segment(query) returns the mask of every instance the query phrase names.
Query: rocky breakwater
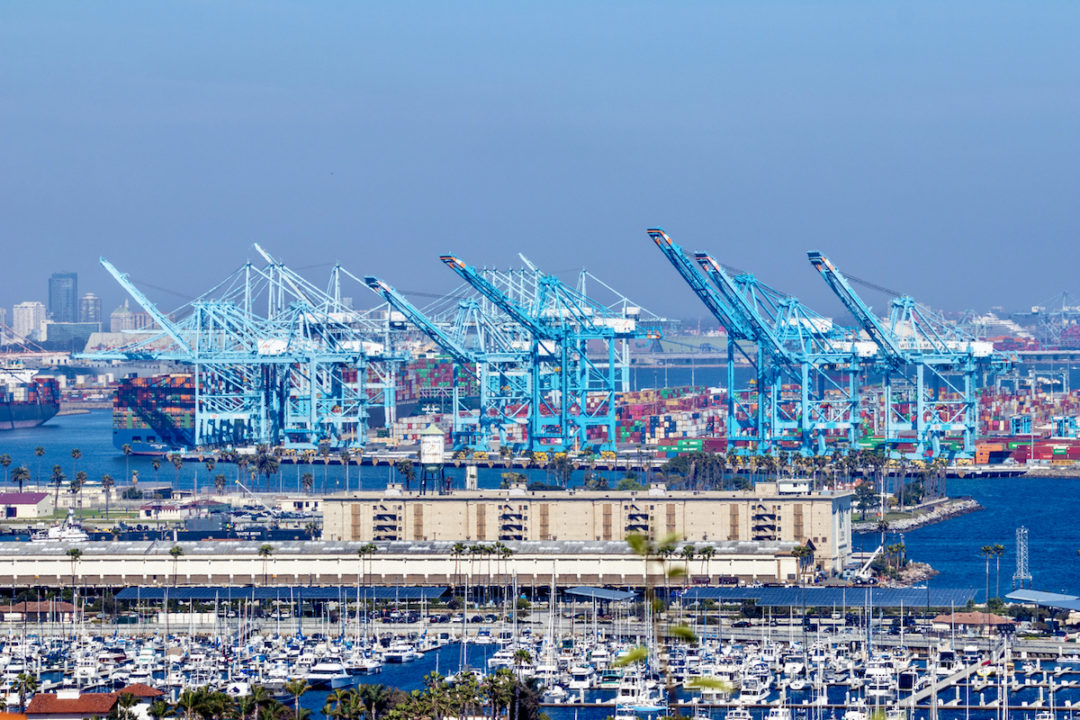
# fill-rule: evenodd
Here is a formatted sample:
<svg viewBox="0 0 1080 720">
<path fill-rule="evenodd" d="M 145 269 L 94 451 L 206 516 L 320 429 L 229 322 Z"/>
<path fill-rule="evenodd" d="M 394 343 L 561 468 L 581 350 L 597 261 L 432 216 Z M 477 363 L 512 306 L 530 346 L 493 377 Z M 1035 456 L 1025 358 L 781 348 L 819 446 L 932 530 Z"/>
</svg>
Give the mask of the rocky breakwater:
<svg viewBox="0 0 1080 720">
<path fill-rule="evenodd" d="M 889 520 L 888 527 L 890 532 L 900 532 L 909 531 L 923 526 L 941 522 L 953 517 L 980 510 L 982 506 L 971 497 L 951 499 L 914 511 L 911 515 Z M 852 528 L 854 532 L 861 533 L 879 532 L 878 520 L 853 523 Z"/>
</svg>

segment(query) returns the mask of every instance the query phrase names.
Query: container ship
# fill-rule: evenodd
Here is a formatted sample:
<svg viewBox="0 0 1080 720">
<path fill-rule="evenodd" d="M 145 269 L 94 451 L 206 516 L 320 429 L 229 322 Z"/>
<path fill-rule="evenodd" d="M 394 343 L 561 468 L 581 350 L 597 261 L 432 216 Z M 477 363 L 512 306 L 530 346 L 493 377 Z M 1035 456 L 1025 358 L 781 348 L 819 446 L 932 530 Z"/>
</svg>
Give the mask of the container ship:
<svg viewBox="0 0 1080 720">
<path fill-rule="evenodd" d="M 7 365 L 0 368 L 0 430 L 9 430 L 35 427 L 44 423 L 56 415 L 60 408 L 60 390 L 58 380 L 50 377 L 34 378 L 32 370 L 27 369 L 21 365 Z"/>
</svg>

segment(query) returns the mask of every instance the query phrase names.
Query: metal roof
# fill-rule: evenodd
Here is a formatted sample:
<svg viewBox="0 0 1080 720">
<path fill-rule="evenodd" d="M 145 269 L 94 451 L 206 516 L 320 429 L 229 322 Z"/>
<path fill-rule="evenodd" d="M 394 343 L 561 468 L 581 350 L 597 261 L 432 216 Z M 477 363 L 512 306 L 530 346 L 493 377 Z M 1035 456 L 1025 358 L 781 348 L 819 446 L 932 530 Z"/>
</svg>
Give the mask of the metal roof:
<svg viewBox="0 0 1080 720">
<path fill-rule="evenodd" d="M 223 601 L 243 599 L 254 600 L 314 600 L 323 601 L 352 600 L 357 597 L 357 587 L 313 586 L 247 587 L 201 587 L 127 587 L 116 593 L 116 600 L 129 601 L 141 600 L 162 601 L 167 591 L 171 600 Z M 448 591 L 448 587 L 418 587 L 414 586 L 398 587 L 360 587 L 360 596 L 365 599 L 404 601 L 431 600 L 441 597 Z"/>
<path fill-rule="evenodd" d="M 472 546 L 492 546 L 494 542 L 484 541 L 458 542 L 446 541 L 377 541 L 373 543 L 354 541 L 312 541 L 304 540 L 219 542 L 158 540 L 154 541 L 118 541 L 18 543 L 0 543 L 0 557 L 9 556 L 23 557 L 64 555 L 69 547 L 79 546 L 85 558 L 104 555 L 137 556 L 167 556 L 174 545 L 183 549 L 183 557 L 256 555 L 265 544 L 271 547 L 270 559 L 284 556 L 309 555 L 358 557 L 358 550 L 369 544 L 375 545 L 377 555 L 453 555 L 455 545 L 465 547 L 463 556 L 467 557 Z M 515 554 L 534 555 L 626 555 L 632 552 L 625 541 L 587 541 L 552 540 L 548 541 L 503 541 Z M 789 553 L 798 543 L 791 541 L 698 541 L 691 544 L 698 548 L 713 547 L 718 554 L 769 555 Z"/>
<path fill-rule="evenodd" d="M 729 588 L 695 587 L 688 590 L 682 597 L 686 600 L 708 600 L 737 602 L 753 600 L 760 606 L 771 607 L 821 607 L 860 606 L 870 604 L 877 607 L 962 607 L 975 597 L 975 589 L 844 587 L 741 587 Z"/>
<path fill-rule="evenodd" d="M 636 598 L 637 594 L 633 592 L 617 590 L 599 587 L 580 586 L 564 590 L 565 594 L 592 599 L 604 601 L 624 601 Z"/>
<path fill-rule="evenodd" d="M 1035 604 L 1040 606 L 1073 611 L 1080 611 L 1080 597 L 1077 596 L 1026 589 L 1019 589 L 1008 593 L 1004 598 L 1014 602 Z"/>
</svg>

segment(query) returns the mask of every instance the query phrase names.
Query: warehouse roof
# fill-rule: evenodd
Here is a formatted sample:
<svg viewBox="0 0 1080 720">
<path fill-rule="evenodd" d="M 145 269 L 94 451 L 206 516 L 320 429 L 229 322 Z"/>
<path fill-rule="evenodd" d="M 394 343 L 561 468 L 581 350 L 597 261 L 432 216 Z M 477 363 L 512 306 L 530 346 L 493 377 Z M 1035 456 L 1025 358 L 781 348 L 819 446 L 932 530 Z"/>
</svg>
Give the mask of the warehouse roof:
<svg viewBox="0 0 1080 720">
<path fill-rule="evenodd" d="M 271 545 L 270 561 L 275 557 L 301 555 L 345 555 L 357 560 L 360 548 L 373 544 L 377 555 L 456 555 L 455 546 L 463 546 L 462 556 L 467 556 L 472 546 L 490 546 L 495 543 L 482 541 L 463 542 L 439 541 L 379 541 L 372 543 L 353 541 L 318 541 L 296 540 L 266 542 L 260 541 L 217 541 L 175 542 L 170 541 L 102 541 L 77 543 L 84 559 L 97 555 L 168 556 L 172 546 L 181 546 L 184 558 L 206 556 L 257 555 L 264 545 Z M 562 555 L 624 555 L 632 552 L 625 541 L 559 541 L 507 541 L 503 543 L 516 554 Z M 719 554 L 758 555 L 788 554 L 798 543 L 790 541 L 700 541 L 692 544 L 699 548 L 710 546 Z M 58 555 L 62 557 L 73 543 L 58 542 L 54 543 L 0 543 L 0 557 L 9 556 L 25 557 Z"/>
<path fill-rule="evenodd" d="M 617 590 L 607 588 L 581 586 L 566 590 L 565 593 L 573 596 L 604 601 L 624 601 L 636 598 L 637 594 L 633 592 Z"/>
<path fill-rule="evenodd" d="M 1025 589 L 1019 589 L 1011 592 L 1005 596 L 1006 600 L 1022 603 L 1032 604 L 1044 607 L 1074 611 L 1080 611 L 1080 596 L 1070 595 Z"/>
</svg>

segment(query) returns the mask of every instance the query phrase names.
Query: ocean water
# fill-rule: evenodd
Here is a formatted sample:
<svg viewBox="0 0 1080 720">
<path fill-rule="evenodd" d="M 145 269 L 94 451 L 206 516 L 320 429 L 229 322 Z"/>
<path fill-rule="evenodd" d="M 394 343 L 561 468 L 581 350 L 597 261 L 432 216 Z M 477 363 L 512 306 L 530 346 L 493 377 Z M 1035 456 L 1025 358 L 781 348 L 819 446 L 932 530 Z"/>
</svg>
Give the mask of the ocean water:
<svg viewBox="0 0 1080 720">
<path fill-rule="evenodd" d="M 1080 595 L 1080 525 L 1077 521 L 1080 514 L 1080 478 L 1029 479 L 1019 478 L 985 479 L 949 479 L 949 494 L 972 496 L 986 509 L 903 534 L 910 558 L 930 563 L 940 574 L 930 581 L 933 586 L 978 589 L 980 598 L 986 581 L 986 564 L 978 549 L 986 544 L 1002 544 L 1007 549 L 1000 566 L 1000 589 L 1007 592 L 1016 564 L 1015 535 L 1018 525 L 1029 529 L 1029 563 L 1036 589 Z M 38 468 L 34 447 L 46 448 L 40 464 L 42 477 L 47 480 L 54 464 L 59 464 L 69 481 L 74 469 L 85 471 L 94 482 L 107 472 L 119 481 L 125 474 L 125 458 L 111 444 L 111 412 L 97 411 L 88 414 L 57 417 L 40 427 L 0 433 L 0 451 L 13 457 L 13 466 L 26 465 L 34 477 Z M 202 463 L 187 463 L 178 474 L 167 461 L 158 471 L 158 479 L 186 489 L 198 485 L 201 493 L 210 490 L 210 474 Z M 382 488 L 394 472 L 388 467 L 353 467 L 348 470 L 348 487 Z M 317 463 L 311 468 L 318 488 L 341 489 L 346 485 L 345 469 L 335 465 L 325 467 Z M 299 489 L 299 474 L 309 469 L 305 466 L 285 466 L 273 482 L 274 488 Z M 143 482 L 155 480 L 150 457 L 133 457 L 128 460 Z M 502 470 L 480 469 L 479 482 L 482 487 L 498 487 Z M 876 534 L 855 536 L 856 548 L 875 547 L 880 537 Z M 235 465 L 220 465 L 216 470 L 233 482 L 237 476 Z M 990 591 L 994 595 L 998 574 L 994 560 L 990 564 Z M 447 471 L 458 488 L 463 482 L 460 469 Z M 532 480 L 553 480 L 545 471 L 531 471 Z M 70 450 L 80 448 L 83 457 L 73 462 Z M 889 543 L 900 539 L 898 534 L 890 534 Z M 580 472 L 571 482 L 581 483 Z"/>
</svg>

